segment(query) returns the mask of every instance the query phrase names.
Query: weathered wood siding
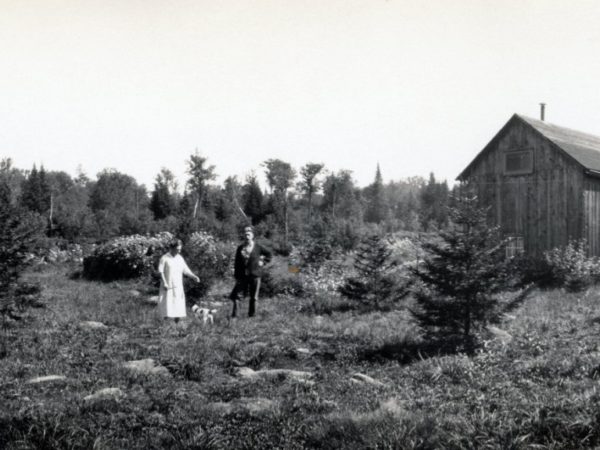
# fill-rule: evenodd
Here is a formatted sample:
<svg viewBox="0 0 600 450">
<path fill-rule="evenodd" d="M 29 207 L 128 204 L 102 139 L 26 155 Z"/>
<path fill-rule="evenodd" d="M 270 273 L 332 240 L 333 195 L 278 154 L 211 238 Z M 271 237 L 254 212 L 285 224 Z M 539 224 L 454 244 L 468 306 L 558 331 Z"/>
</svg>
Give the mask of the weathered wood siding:
<svg viewBox="0 0 600 450">
<path fill-rule="evenodd" d="M 475 187 L 482 205 L 490 208 L 489 215 L 492 223 L 500 226 L 505 235 L 522 235 L 526 254 L 540 254 L 544 251 L 568 243 L 569 239 L 579 239 L 593 232 L 598 241 L 600 214 L 600 180 L 589 181 L 589 177 L 585 176 L 583 168 L 528 125 L 518 120 L 512 120 L 489 145 L 488 149 L 479 156 L 470 169 L 467 178 Z M 504 175 L 504 153 L 519 149 L 533 149 L 533 173 L 525 175 Z M 592 218 L 584 220 L 584 212 L 590 210 L 595 214 Z M 600 242 L 594 244 L 594 254 L 600 254 Z M 586 192 L 584 210 L 584 188 Z"/>
<path fill-rule="evenodd" d="M 600 179 L 586 175 L 584 182 L 584 190 L 583 194 L 584 200 L 584 215 L 585 219 L 584 226 L 584 234 L 587 240 L 589 248 L 591 254 L 600 256 Z"/>
</svg>

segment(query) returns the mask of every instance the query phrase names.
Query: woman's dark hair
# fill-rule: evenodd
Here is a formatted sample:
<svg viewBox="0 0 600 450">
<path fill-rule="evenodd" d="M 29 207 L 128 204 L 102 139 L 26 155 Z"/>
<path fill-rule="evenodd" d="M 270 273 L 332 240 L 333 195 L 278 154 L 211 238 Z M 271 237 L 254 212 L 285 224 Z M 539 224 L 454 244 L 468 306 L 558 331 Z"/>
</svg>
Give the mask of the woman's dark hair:
<svg viewBox="0 0 600 450">
<path fill-rule="evenodd" d="M 182 241 L 179 239 L 174 239 L 169 242 L 169 249 L 173 249 L 179 246 L 180 245 L 182 245 Z"/>
</svg>

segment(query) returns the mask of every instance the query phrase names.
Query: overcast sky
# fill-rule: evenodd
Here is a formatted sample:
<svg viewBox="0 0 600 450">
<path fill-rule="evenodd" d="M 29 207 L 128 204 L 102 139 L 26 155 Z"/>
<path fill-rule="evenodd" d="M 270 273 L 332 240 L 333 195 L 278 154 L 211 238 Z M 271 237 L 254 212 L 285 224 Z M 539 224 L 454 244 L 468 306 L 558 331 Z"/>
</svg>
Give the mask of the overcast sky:
<svg viewBox="0 0 600 450">
<path fill-rule="evenodd" d="M 385 181 L 434 172 L 438 178 L 452 181 L 514 113 L 539 118 L 539 102 L 547 102 L 546 121 L 600 135 L 600 2 L 576 0 L 194 0 L 0 0 L 0 157 L 11 157 L 17 167 L 30 169 L 34 163 L 75 175 L 78 165 L 91 177 L 104 168 L 116 168 L 150 187 L 161 166 L 171 169 L 183 184 L 186 160 L 196 149 L 214 165 L 221 181 L 228 175 L 246 176 L 252 169 L 262 176 L 261 162 L 272 157 L 290 162 L 296 169 L 308 162 L 323 162 L 329 170 L 349 169 L 361 187 L 372 182 L 378 162 Z"/>
</svg>

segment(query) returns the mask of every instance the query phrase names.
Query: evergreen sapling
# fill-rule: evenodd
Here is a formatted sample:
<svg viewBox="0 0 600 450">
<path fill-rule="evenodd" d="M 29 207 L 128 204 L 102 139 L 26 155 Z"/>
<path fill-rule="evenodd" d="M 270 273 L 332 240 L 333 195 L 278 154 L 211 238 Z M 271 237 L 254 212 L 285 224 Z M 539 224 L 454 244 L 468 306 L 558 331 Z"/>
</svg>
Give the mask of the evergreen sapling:
<svg viewBox="0 0 600 450">
<path fill-rule="evenodd" d="M 416 307 L 410 311 L 426 332 L 427 337 L 442 340 L 448 345 L 461 347 L 468 352 L 473 352 L 476 342 L 475 333 L 488 323 L 499 321 L 503 313 L 514 307 L 523 300 L 527 293 L 523 293 L 508 304 L 500 304 L 496 294 L 507 288 L 508 274 L 508 262 L 504 255 L 504 243 L 500 237 L 498 229 L 489 227 L 486 218 L 486 210 L 478 208 L 476 197 L 465 197 L 456 199 L 455 207 L 449 209 L 452 225 L 448 230 L 439 233 L 439 238 L 422 244 L 426 255 L 422 264 L 413 270 L 418 287 L 415 291 Z"/>
<path fill-rule="evenodd" d="M 399 279 L 397 272 L 397 265 L 391 256 L 392 251 L 385 239 L 378 235 L 373 235 L 363 239 L 357 251 L 354 263 L 356 275 L 346 278 L 345 282 L 339 288 L 340 293 L 349 299 L 357 301 L 370 308 L 383 309 L 400 300 L 408 294 L 408 283 Z"/>
</svg>

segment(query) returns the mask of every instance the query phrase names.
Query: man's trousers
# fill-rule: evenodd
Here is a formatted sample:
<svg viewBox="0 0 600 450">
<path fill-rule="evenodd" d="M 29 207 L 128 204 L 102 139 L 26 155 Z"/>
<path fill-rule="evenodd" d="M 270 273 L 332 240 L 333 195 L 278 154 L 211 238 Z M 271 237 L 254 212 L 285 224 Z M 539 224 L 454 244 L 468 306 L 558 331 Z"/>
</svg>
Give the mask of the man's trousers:
<svg viewBox="0 0 600 450">
<path fill-rule="evenodd" d="M 252 318 L 255 314 L 256 302 L 258 299 L 260 287 L 261 279 L 260 277 L 245 276 L 245 278 L 237 279 L 234 287 L 230 295 L 230 298 L 233 303 L 233 308 L 231 317 L 236 317 L 238 307 L 238 303 L 242 297 L 249 296 L 248 316 Z"/>
</svg>

